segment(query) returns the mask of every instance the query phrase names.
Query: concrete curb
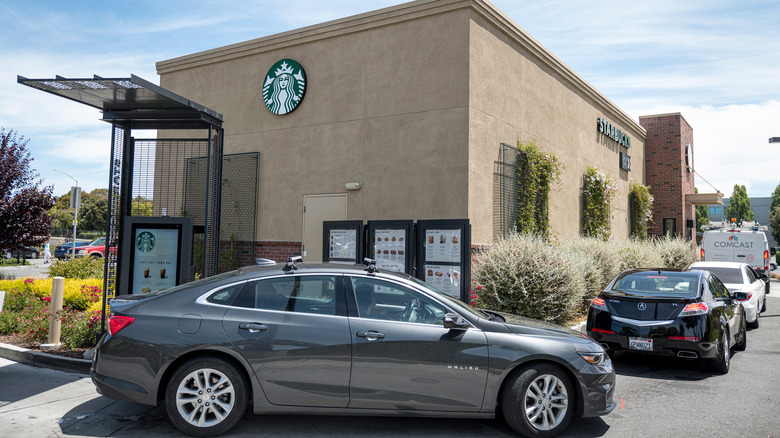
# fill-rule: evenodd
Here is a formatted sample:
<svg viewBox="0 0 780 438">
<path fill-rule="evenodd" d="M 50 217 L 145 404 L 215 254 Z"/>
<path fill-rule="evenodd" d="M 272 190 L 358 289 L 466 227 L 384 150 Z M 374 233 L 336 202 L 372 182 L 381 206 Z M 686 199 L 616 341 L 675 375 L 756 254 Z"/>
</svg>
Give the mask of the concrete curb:
<svg viewBox="0 0 780 438">
<path fill-rule="evenodd" d="M 91 361 L 86 359 L 79 359 L 66 357 L 44 353 L 27 349 L 8 344 L 0 343 L 0 357 L 2 357 L 16 362 L 37 367 L 55 369 L 68 372 L 84 374 L 90 374 Z"/>
</svg>

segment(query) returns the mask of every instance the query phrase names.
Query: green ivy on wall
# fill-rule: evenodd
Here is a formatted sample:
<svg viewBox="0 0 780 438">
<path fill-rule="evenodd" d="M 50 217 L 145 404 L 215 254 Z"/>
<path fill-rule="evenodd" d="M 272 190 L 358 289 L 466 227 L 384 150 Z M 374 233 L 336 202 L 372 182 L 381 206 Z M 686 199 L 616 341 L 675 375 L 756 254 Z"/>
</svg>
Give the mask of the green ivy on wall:
<svg viewBox="0 0 780 438">
<path fill-rule="evenodd" d="M 521 153 L 518 156 L 517 166 L 518 178 L 518 188 L 517 197 L 518 203 L 517 232 L 545 235 L 549 233 L 549 193 L 552 184 L 560 181 L 560 173 L 563 165 L 554 154 L 540 152 L 532 142 L 525 146 L 518 144 Z"/>
<path fill-rule="evenodd" d="M 649 191 L 650 187 L 640 184 L 632 183 L 630 187 L 629 198 L 632 226 L 632 235 L 637 238 L 645 240 L 648 238 L 648 224 L 652 219 L 652 207 L 654 199 Z"/>
<path fill-rule="evenodd" d="M 607 240 L 610 236 L 611 232 L 610 218 L 611 208 L 611 199 L 617 187 L 614 181 L 600 170 L 591 167 L 587 171 L 584 177 L 583 192 L 583 235 Z"/>
</svg>

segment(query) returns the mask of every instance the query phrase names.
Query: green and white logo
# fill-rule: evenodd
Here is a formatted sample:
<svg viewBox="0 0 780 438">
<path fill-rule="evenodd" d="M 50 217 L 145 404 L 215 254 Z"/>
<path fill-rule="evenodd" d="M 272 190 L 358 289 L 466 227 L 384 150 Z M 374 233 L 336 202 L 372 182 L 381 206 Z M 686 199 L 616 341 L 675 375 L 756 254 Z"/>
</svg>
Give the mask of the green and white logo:
<svg viewBox="0 0 780 438">
<path fill-rule="evenodd" d="M 156 239 L 155 235 L 148 231 L 144 231 L 137 236 L 135 244 L 138 250 L 142 252 L 149 252 L 153 250 L 156 243 Z"/>
<path fill-rule="evenodd" d="M 290 113 L 296 109 L 300 104 L 304 97 L 306 89 L 306 76 L 304 71 L 300 64 L 295 61 L 288 59 L 282 59 L 273 65 L 269 70 L 266 76 L 263 86 L 263 98 L 266 106 L 273 114 L 282 115 Z"/>
</svg>

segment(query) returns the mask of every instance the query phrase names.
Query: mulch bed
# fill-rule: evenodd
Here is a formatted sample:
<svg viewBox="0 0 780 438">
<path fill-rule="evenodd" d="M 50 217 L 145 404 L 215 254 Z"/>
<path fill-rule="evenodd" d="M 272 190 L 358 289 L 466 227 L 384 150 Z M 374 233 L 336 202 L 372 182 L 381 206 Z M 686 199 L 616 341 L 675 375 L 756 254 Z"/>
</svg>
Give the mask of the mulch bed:
<svg viewBox="0 0 780 438">
<path fill-rule="evenodd" d="M 26 341 L 20 335 L 0 335 L 0 343 L 8 344 L 27 349 L 60 356 L 74 358 L 83 359 L 84 354 L 87 349 L 82 348 L 80 349 L 64 349 L 64 348 L 45 350 L 41 350 L 40 344 Z"/>
</svg>

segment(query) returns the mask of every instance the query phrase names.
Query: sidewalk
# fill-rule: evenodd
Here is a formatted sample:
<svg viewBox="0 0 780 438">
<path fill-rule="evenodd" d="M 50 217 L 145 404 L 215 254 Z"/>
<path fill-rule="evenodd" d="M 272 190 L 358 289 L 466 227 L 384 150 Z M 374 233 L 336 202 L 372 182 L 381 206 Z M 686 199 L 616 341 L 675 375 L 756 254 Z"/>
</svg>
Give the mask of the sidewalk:
<svg viewBox="0 0 780 438">
<path fill-rule="evenodd" d="M 0 278 L 6 279 L 15 278 L 48 278 L 49 275 L 48 271 L 50 264 L 44 264 L 42 258 L 36 259 L 26 259 L 31 265 L 17 266 L 0 266 Z"/>
</svg>

